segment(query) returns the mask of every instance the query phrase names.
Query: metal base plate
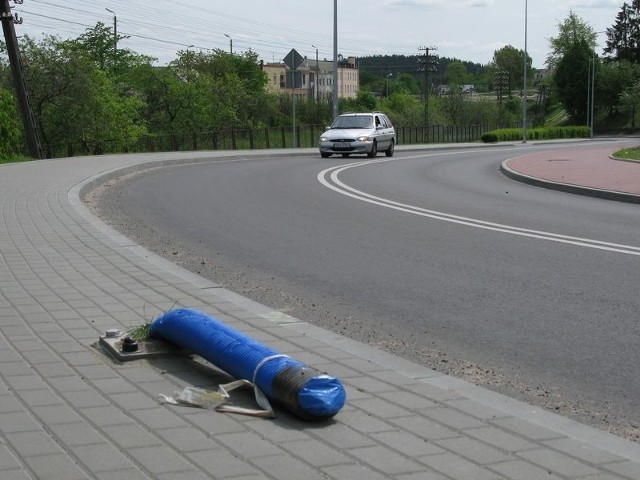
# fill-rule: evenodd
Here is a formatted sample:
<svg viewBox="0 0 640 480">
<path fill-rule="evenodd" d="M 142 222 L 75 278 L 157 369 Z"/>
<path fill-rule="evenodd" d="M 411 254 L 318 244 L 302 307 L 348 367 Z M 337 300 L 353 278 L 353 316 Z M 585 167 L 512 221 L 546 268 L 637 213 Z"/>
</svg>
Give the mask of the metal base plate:
<svg viewBox="0 0 640 480">
<path fill-rule="evenodd" d="M 125 333 L 115 337 L 100 336 L 99 340 L 99 344 L 106 348 L 109 353 L 118 360 L 123 362 L 155 357 L 182 355 L 188 355 L 189 352 L 180 347 L 160 339 L 154 339 L 138 341 L 138 350 L 134 352 L 122 352 L 123 339 L 128 335 Z"/>
</svg>

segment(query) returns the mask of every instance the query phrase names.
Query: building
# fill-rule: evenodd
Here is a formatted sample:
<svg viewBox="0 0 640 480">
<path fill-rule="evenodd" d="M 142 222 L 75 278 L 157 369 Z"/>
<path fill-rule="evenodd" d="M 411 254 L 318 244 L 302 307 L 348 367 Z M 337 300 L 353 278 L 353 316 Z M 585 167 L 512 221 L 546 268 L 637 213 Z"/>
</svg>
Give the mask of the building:
<svg viewBox="0 0 640 480">
<path fill-rule="evenodd" d="M 286 68 L 284 64 L 278 64 L 274 63 L 268 64 L 264 63 L 262 66 L 263 71 L 266 73 L 267 79 L 267 91 L 270 93 L 278 93 L 286 88 Z"/>
<path fill-rule="evenodd" d="M 262 65 L 267 77 L 267 92 L 272 93 L 289 93 L 293 90 L 297 99 L 314 99 L 319 100 L 331 98 L 333 94 L 333 61 L 309 59 L 305 57 L 303 63 L 295 70 L 296 81 L 294 90 L 293 73 L 284 63 L 266 63 Z M 338 98 L 355 98 L 359 90 L 359 71 L 355 57 L 344 58 L 339 55 L 338 64 Z"/>
</svg>

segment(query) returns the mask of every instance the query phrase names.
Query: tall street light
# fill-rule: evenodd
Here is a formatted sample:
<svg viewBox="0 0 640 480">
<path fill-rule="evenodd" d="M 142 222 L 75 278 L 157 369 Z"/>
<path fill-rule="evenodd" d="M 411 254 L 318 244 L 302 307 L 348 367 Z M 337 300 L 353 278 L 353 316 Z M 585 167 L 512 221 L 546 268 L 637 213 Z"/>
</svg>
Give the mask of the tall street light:
<svg viewBox="0 0 640 480">
<path fill-rule="evenodd" d="M 316 123 L 318 123 L 319 119 L 319 68 L 318 51 L 318 47 L 312 45 L 313 48 L 315 48 L 316 57 L 315 72 L 315 86 L 314 84 L 315 89 L 316 113 Z"/>
<path fill-rule="evenodd" d="M 334 28 L 333 63 L 333 115 L 334 119 L 337 118 L 339 109 L 338 108 L 338 35 L 337 4 L 337 0 L 334 0 Z"/>
<path fill-rule="evenodd" d="M 225 32 L 224 36 L 228 38 L 229 38 L 230 44 L 230 54 L 233 55 L 233 41 L 231 37 L 227 34 Z"/>
<path fill-rule="evenodd" d="M 594 137 L 594 104 L 595 82 L 595 75 L 596 63 L 597 57 L 593 56 L 595 57 L 589 59 L 588 66 L 588 76 L 587 99 L 587 124 L 590 129 L 590 138 L 593 139 Z"/>
<path fill-rule="evenodd" d="M 595 87 L 596 65 L 598 59 L 597 54 L 594 53 L 594 57 L 589 59 L 587 97 L 587 123 L 590 128 L 590 138 L 594 139 L 594 121 Z M 593 33 L 598 34 L 607 33 L 607 31 L 599 31 Z"/>
<path fill-rule="evenodd" d="M 526 143 L 527 139 L 527 90 L 528 86 L 527 84 L 528 62 L 527 40 L 528 34 L 528 0 L 525 0 L 525 17 L 524 40 L 524 75 L 523 73 L 524 82 L 522 100 L 523 133 L 522 143 Z"/>
<path fill-rule="evenodd" d="M 115 13 L 115 12 L 108 8 L 104 9 L 113 15 L 113 26 L 114 34 L 113 32 L 114 40 L 114 53 L 118 52 L 117 51 L 117 39 L 118 41 L 117 32 L 117 17 Z"/>
</svg>

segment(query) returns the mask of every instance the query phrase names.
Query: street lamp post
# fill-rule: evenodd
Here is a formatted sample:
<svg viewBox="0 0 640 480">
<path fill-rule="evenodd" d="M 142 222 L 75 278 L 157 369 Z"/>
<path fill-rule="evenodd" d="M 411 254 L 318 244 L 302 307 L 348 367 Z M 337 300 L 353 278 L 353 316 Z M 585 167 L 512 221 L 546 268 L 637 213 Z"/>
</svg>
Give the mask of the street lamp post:
<svg viewBox="0 0 640 480">
<path fill-rule="evenodd" d="M 525 17 L 524 40 L 524 71 L 523 76 L 524 80 L 522 100 L 523 133 L 522 143 L 527 143 L 527 90 L 528 86 L 527 84 L 528 62 L 527 40 L 528 34 L 528 0 L 525 0 Z"/>
<path fill-rule="evenodd" d="M 593 139 L 594 135 L 594 102 L 595 80 L 595 66 L 596 58 L 589 58 L 588 71 L 587 103 L 587 124 L 590 128 L 590 138 Z"/>
<path fill-rule="evenodd" d="M 338 49 L 338 35 L 337 28 L 338 30 L 337 9 L 337 0 L 334 0 L 334 24 L 333 67 L 333 114 L 334 120 L 338 115 Z"/>
<path fill-rule="evenodd" d="M 319 69 L 318 48 L 314 45 L 311 46 L 315 49 L 316 56 L 315 73 L 315 85 L 314 83 L 315 91 L 314 93 L 316 105 L 316 124 L 319 120 Z"/>
<path fill-rule="evenodd" d="M 594 106 L 595 102 L 595 87 L 596 65 L 598 58 L 595 52 L 593 58 L 589 58 L 588 73 L 587 100 L 587 124 L 590 128 L 590 138 L 594 139 L 594 116 L 595 110 Z M 607 33 L 607 31 L 599 31 L 593 33 L 598 34 Z"/>
<path fill-rule="evenodd" d="M 230 54 L 233 55 L 233 40 L 229 35 L 225 33 L 224 36 L 228 38 L 229 38 L 230 46 Z"/>
<path fill-rule="evenodd" d="M 117 32 L 117 17 L 115 13 L 115 12 L 108 8 L 104 9 L 113 15 L 113 26 L 114 34 L 113 32 L 114 40 L 114 53 L 118 52 L 117 51 L 117 39 L 118 41 Z"/>
</svg>

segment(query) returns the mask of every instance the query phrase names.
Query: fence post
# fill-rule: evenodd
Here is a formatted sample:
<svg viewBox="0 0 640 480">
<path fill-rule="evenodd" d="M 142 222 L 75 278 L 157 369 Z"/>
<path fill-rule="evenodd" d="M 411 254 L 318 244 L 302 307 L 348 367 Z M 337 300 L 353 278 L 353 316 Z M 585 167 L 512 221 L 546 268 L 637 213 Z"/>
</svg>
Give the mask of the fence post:
<svg viewBox="0 0 640 480">
<path fill-rule="evenodd" d="M 286 143 L 285 128 L 283 125 L 281 128 L 282 147 L 282 148 L 286 148 Z"/>
</svg>

